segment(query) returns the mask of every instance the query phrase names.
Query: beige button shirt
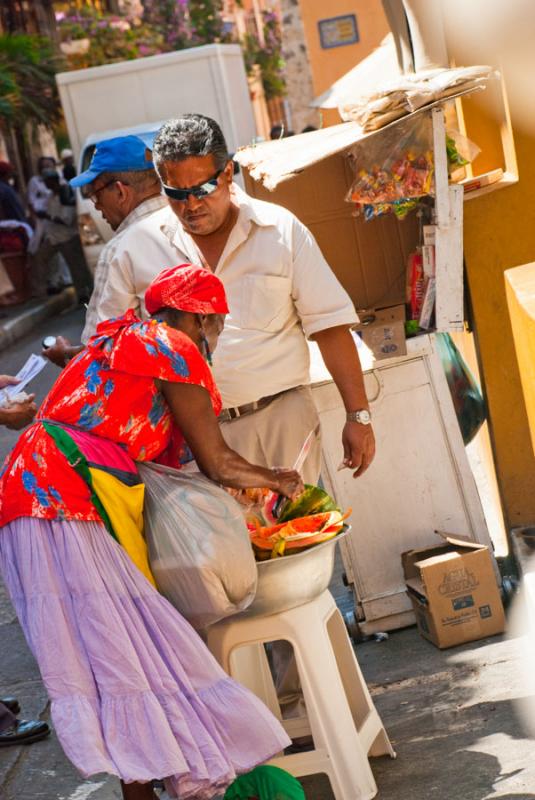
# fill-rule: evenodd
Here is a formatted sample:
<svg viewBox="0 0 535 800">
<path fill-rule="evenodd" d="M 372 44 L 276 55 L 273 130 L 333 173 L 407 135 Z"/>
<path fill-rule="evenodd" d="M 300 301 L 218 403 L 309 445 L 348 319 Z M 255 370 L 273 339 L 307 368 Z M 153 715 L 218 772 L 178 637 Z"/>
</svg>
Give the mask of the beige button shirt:
<svg viewBox="0 0 535 800">
<path fill-rule="evenodd" d="M 241 209 L 215 271 L 225 285 L 230 311 L 214 357 L 214 374 L 226 408 L 238 406 L 309 382 L 309 356 L 306 338 L 322 330 L 339 325 L 351 325 L 358 321 L 352 302 L 329 267 L 311 233 L 292 213 L 280 206 L 251 198 L 234 185 L 235 197 Z M 143 295 L 147 286 L 161 269 L 186 261 L 200 263 L 200 257 L 196 245 L 169 209 L 159 213 L 161 236 L 144 235 L 143 221 L 136 226 L 136 237 L 129 230 L 124 234 L 112 264 L 99 311 L 100 319 L 123 313 L 129 306 L 144 314 Z M 153 226 L 156 215 L 151 216 Z"/>
<path fill-rule="evenodd" d="M 87 308 L 84 328 L 82 333 L 81 340 L 84 345 L 95 334 L 98 317 L 98 311 L 108 275 L 109 268 L 114 258 L 116 250 L 118 249 L 121 238 L 128 228 L 150 215 L 163 208 L 168 208 L 166 200 L 160 195 L 156 195 L 141 202 L 123 221 L 118 227 L 113 236 L 101 250 L 95 270 L 93 291 Z"/>
</svg>

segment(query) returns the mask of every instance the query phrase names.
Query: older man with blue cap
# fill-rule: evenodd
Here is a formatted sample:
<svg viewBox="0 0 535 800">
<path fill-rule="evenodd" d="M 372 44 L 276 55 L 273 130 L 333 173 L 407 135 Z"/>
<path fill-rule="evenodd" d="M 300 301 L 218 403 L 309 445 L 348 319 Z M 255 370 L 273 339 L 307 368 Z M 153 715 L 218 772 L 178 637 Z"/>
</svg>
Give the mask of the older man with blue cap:
<svg viewBox="0 0 535 800">
<path fill-rule="evenodd" d="M 167 203 L 160 193 L 160 184 L 151 161 L 146 159 L 146 146 L 142 138 L 132 135 L 104 140 L 98 143 L 88 169 L 70 181 L 70 186 L 80 188 L 84 197 L 89 198 L 115 232 L 114 237 L 105 245 L 100 254 L 95 271 L 93 292 L 88 305 L 84 330 L 81 337 L 84 344 L 95 332 L 97 321 L 96 310 L 100 300 L 116 250 L 125 231 L 141 221 L 145 222 Z M 64 337 L 58 337 L 54 346 L 45 350 L 44 355 L 60 366 L 82 349 L 81 345 L 71 345 Z"/>
</svg>

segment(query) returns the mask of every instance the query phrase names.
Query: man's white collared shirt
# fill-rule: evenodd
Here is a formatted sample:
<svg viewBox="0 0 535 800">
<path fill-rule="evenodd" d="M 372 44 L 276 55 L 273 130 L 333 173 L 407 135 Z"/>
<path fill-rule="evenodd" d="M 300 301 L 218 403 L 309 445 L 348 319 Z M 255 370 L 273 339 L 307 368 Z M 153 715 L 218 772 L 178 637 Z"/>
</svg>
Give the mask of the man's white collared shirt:
<svg viewBox="0 0 535 800">
<path fill-rule="evenodd" d="M 166 200 L 159 194 L 143 201 L 134 209 L 128 215 L 119 226 L 112 237 L 101 250 L 95 269 L 93 291 L 86 312 L 85 324 L 80 341 L 85 344 L 95 334 L 98 321 L 98 310 L 107 280 L 110 265 L 118 248 L 122 236 L 127 229 L 141 220 L 151 216 L 163 207 L 168 208 Z"/>
<path fill-rule="evenodd" d="M 224 283 L 230 310 L 214 356 L 214 374 L 226 408 L 239 406 L 309 382 L 309 354 L 306 338 L 331 327 L 354 324 L 358 319 L 352 302 L 326 262 L 312 234 L 291 212 L 281 206 L 251 198 L 234 185 L 235 196 L 239 206 L 239 215 L 214 272 Z M 109 276 L 98 310 L 99 321 L 123 313 L 129 306 L 146 317 L 143 298 L 146 287 L 162 269 L 185 262 L 200 263 L 200 254 L 192 238 L 184 230 L 171 209 L 163 209 L 151 217 L 150 227 L 142 221 L 123 235 L 110 266 Z"/>
</svg>

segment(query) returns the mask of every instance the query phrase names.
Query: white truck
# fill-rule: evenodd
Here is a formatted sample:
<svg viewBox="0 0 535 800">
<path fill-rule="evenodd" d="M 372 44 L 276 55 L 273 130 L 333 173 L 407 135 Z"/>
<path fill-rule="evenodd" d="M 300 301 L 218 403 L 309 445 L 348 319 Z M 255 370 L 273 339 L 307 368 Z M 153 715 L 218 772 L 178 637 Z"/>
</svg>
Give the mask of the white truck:
<svg viewBox="0 0 535 800">
<path fill-rule="evenodd" d="M 79 172 L 87 168 L 98 141 L 130 133 L 147 135 L 158 130 L 164 120 L 189 112 L 205 114 L 217 120 L 221 126 L 231 152 L 253 141 L 256 135 L 254 115 L 240 46 L 214 44 L 171 53 L 58 74 L 56 78 L 71 144 Z M 82 242 L 89 266 L 93 268 L 103 243 L 110 238 L 111 230 L 90 202 L 76 192 Z"/>
</svg>

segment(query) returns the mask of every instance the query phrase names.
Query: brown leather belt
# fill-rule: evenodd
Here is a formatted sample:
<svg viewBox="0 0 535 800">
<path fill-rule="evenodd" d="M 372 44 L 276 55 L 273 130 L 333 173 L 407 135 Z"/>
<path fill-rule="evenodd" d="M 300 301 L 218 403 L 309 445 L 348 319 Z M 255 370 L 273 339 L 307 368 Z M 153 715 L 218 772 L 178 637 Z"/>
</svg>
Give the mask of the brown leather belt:
<svg viewBox="0 0 535 800">
<path fill-rule="evenodd" d="M 293 389 L 287 389 L 273 395 L 263 397 L 256 401 L 237 407 L 223 409 L 218 418 L 219 422 L 227 422 L 253 413 L 266 407 L 277 398 L 292 390 Z"/>
</svg>

